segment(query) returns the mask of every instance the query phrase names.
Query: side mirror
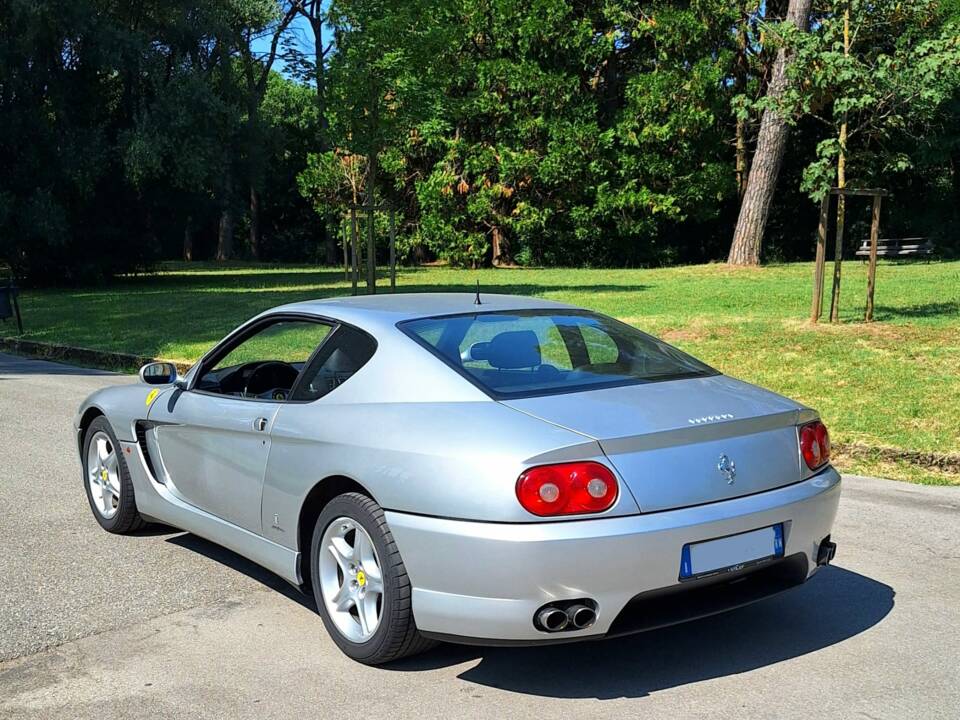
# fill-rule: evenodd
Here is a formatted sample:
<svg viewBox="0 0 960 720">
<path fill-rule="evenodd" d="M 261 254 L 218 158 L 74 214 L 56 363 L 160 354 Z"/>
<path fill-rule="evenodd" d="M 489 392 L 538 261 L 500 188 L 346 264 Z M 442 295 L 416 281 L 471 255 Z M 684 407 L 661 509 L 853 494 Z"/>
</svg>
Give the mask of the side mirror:
<svg viewBox="0 0 960 720">
<path fill-rule="evenodd" d="M 157 385 L 174 384 L 178 379 L 178 372 L 176 367 L 173 363 L 165 362 L 156 362 L 147 364 L 140 368 L 139 374 L 140 380 L 146 384 Z"/>
</svg>

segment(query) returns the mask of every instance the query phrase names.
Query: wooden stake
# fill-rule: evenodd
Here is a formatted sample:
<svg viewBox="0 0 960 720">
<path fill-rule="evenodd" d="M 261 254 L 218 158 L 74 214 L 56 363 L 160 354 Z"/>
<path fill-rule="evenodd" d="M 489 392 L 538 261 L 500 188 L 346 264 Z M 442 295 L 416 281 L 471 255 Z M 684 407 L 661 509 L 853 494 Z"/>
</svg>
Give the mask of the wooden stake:
<svg viewBox="0 0 960 720">
<path fill-rule="evenodd" d="M 869 265 L 868 271 L 867 294 L 867 298 L 865 316 L 865 321 L 869 322 L 873 321 L 875 282 L 878 240 L 881 203 L 881 196 L 875 196 L 873 202 L 871 227 Z"/>
<path fill-rule="evenodd" d="M 841 269 L 843 246 L 843 241 L 845 217 L 845 199 L 842 195 L 838 197 L 838 211 L 835 246 L 835 252 L 833 278 L 830 315 L 830 322 L 834 323 L 838 323 L 841 279 Z"/>
<path fill-rule="evenodd" d="M 352 271 L 351 276 L 352 294 L 357 296 L 357 289 L 359 270 L 358 252 L 359 248 L 357 233 L 357 215 L 355 206 L 351 206 L 350 214 L 351 236 Z"/>
<path fill-rule="evenodd" d="M 376 258 L 375 235 L 376 228 L 375 181 L 377 170 L 377 157 L 375 153 L 371 153 L 368 157 L 367 197 L 367 267 L 367 294 L 376 294 Z"/>
<path fill-rule="evenodd" d="M 389 216 L 389 249 L 390 271 L 390 288 L 391 292 L 395 292 L 396 286 L 396 235 L 395 210 L 391 206 Z"/>
<path fill-rule="evenodd" d="M 817 238 L 815 268 L 814 269 L 813 294 L 811 310 L 811 323 L 817 323 L 822 313 L 823 284 L 825 271 L 825 251 L 830 202 L 830 194 L 828 193 L 822 199 Z"/>
<path fill-rule="evenodd" d="M 837 211 L 837 231 L 835 249 L 833 288 L 831 300 L 831 307 L 830 322 L 835 323 L 839 321 L 839 307 L 841 280 L 842 246 L 845 222 L 845 214 L 846 196 L 842 194 L 838 196 Z M 839 154 L 837 162 L 837 185 L 842 191 L 847 186 L 845 177 L 848 128 L 847 116 L 844 112 L 839 134 Z M 845 3 L 843 32 L 844 44 L 844 55 L 848 56 L 850 52 L 850 0 Z"/>
<path fill-rule="evenodd" d="M 344 278 L 345 281 L 349 281 L 350 276 L 349 255 L 348 251 L 349 239 L 348 223 L 345 218 L 341 219 L 340 227 L 342 239 Z"/>
<path fill-rule="evenodd" d="M 368 211 L 368 226 L 366 262 L 367 282 L 367 294 L 376 294 L 376 260 L 375 237 L 375 231 L 376 213 L 372 206 Z"/>
</svg>

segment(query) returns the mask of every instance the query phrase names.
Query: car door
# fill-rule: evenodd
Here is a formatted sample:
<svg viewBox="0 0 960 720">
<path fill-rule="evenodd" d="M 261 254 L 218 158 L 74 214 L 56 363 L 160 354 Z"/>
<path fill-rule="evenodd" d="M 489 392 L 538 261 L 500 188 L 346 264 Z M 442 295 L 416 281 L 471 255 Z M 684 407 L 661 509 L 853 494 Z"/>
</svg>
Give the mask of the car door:
<svg viewBox="0 0 960 720">
<path fill-rule="evenodd" d="M 330 326 L 317 320 L 279 316 L 266 319 L 233 335 L 203 359 L 189 387 L 164 396 L 150 409 L 149 418 L 159 462 L 158 470 L 172 493 L 191 505 L 253 532 L 261 532 L 261 497 L 265 472 L 271 445 L 270 433 L 278 411 L 309 358 L 318 348 L 329 333 Z M 296 371 L 285 371 L 282 387 L 250 387 L 251 378 L 245 369 L 259 367 L 268 363 L 288 365 Z"/>
</svg>

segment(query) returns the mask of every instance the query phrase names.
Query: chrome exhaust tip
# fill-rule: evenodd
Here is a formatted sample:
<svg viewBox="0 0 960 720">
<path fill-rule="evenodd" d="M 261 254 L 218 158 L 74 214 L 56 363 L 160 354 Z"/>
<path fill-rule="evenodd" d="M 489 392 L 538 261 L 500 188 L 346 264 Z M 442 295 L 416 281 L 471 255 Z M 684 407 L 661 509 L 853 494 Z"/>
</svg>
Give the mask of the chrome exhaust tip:
<svg viewBox="0 0 960 720">
<path fill-rule="evenodd" d="M 585 605 L 573 605 L 567 609 L 566 613 L 570 623 L 577 629 L 584 629 L 592 625 L 596 619 L 596 611 L 592 608 Z"/>
<path fill-rule="evenodd" d="M 540 626 L 548 632 L 558 632 L 563 630 L 567 627 L 569 620 L 567 613 L 555 607 L 547 606 L 540 610 L 537 614 L 537 621 Z"/>
</svg>

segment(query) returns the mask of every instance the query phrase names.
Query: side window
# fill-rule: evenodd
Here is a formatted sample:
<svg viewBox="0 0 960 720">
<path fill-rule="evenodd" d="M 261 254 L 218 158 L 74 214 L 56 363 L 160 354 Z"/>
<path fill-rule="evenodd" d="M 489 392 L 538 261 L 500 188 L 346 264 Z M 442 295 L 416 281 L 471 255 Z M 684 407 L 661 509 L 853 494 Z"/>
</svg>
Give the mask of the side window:
<svg viewBox="0 0 960 720">
<path fill-rule="evenodd" d="M 345 382 L 371 358 L 377 347 L 375 341 L 365 333 L 350 327 L 341 325 L 337 327 L 332 335 L 305 369 L 302 378 L 291 399 L 295 401 L 306 401 L 315 400 L 327 394 Z"/>
<path fill-rule="evenodd" d="M 295 365 L 306 362 L 312 353 L 326 337 L 332 329 L 329 325 L 306 321 L 281 321 L 270 325 L 242 342 L 219 361 L 213 371 L 219 371 L 225 368 L 253 362 L 277 361 Z"/>
<path fill-rule="evenodd" d="M 285 400 L 306 362 L 331 331 L 331 325 L 303 320 L 282 320 L 270 324 L 243 340 L 218 361 L 214 367 L 205 371 L 196 386 L 198 390 L 232 396 L 280 401 Z"/>
</svg>

